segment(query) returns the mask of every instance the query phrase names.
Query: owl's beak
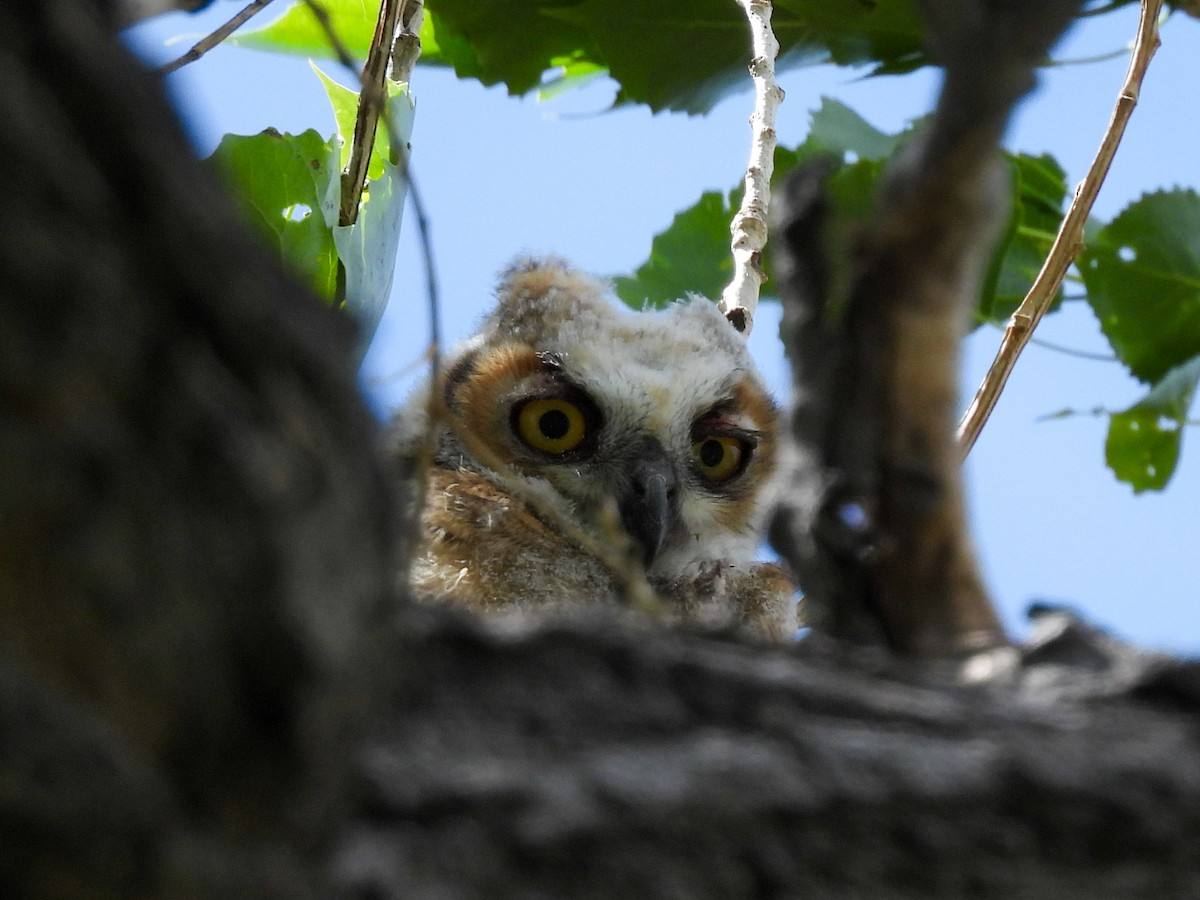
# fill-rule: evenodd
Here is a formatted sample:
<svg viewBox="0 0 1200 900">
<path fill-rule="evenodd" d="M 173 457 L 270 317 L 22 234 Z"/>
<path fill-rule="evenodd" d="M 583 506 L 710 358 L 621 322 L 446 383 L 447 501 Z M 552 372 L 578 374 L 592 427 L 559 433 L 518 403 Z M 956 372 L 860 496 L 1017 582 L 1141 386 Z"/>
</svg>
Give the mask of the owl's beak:
<svg viewBox="0 0 1200 900">
<path fill-rule="evenodd" d="M 673 466 L 663 450 L 658 447 L 658 453 L 641 458 L 633 464 L 629 485 L 625 496 L 619 503 L 622 521 L 626 530 L 641 547 L 643 565 L 649 566 L 664 546 L 673 526 L 678 489 L 678 479 Z"/>
</svg>

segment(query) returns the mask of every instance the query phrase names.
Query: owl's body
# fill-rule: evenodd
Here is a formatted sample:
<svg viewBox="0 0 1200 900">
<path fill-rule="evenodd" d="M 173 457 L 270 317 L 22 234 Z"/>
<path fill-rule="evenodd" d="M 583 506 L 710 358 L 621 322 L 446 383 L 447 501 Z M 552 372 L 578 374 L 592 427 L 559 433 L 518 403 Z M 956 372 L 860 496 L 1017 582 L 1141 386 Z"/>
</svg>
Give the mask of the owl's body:
<svg viewBox="0 0 1200 900">
<path fill-rule="evenodd" d="M 498 291 L 499 305 L 480 331 L 448 358 L 435 400 L 435 455 L 428 479 L 420 547 L 409 579 L 414 593 L 490 612 L 621 601 L 630 570 L 639 567 L 674 619 L 715 624 L 738 623 L 769 637 L 789 637 L 795 629 L 792 587 L 780 569 L 754 560 L 775 455 L 776 412 L 751 365 L 743 340 L 710 302 L 697 299 L 676 304 L 661 312 L 618 311 L 598 284 L 556 261 L 526 262 L 508 271 Z M 429 397 L 418 394 L 401 415 L 400 452 L 413 454 L 428 422 Z"/>
</svg>

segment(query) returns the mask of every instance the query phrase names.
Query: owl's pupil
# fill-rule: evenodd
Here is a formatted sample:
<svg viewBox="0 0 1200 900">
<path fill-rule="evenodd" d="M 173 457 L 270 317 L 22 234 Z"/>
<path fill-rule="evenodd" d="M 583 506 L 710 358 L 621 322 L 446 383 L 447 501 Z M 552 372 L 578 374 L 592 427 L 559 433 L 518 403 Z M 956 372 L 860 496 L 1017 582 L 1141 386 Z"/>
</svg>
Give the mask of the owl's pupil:
<svg viewBox="0 0 1200 900">
<path fill-rule="evenodd" d="M 699 451 L 699 458 L 702 464 L 707 467 L 714 467 L 718 465 L 724 457 L 724 449 L 721 443 L 714 439 L 710 439 L 703 442 Z"/>
<path fill-rule="evenodd" d="M 551 410 L 542 414 L 538 421 L 538 428 L 547 439 L 556 440 L 563 438 L 569 431 L 570 423 L 567 415 L 560 410 Z"/>
</svg>

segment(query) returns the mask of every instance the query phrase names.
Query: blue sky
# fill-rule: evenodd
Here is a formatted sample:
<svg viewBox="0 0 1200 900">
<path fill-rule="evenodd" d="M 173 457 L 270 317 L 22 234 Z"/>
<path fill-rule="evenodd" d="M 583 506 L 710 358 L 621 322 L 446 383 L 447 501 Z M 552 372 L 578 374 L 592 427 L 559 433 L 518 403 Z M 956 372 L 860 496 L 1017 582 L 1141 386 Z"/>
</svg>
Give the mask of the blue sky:
<svg viewBox="0 0 1200 900">
<path fill-rule="evenodd" d="M 654 115 L 639 107 L 606 113 L 614 88 L 606 81 L 544 105 L 456 79 L 448 70 L 418 67 L 412 87 L 418 103 L 412 165 L 430 217 L 442 300 L 442 330 L 448 343 L 467 336 L 490 306 L 496 273 L 518 252 L 556 253 L 599 275 L 628 273 L 646 258 L 652 236 L 707 189 L 728 190 L 741 176 L 748 151 L 750 93 L 729 97 L 708 116 Z M 1060 409 L 1125 408 L 1144 392 L 1115 362 L 1098 362 L 1035 346 L 1027 349 L 967 465 L 972 521 L 987 580 L 1011 631 L 1024 633 L 1024 610 L 1032 599 L 1069 603 L 1121 636 L 1158 648 L 1199 654 L 1200 444 L 1191 428 L 1176 477 L 1164 493 L 1136 496 L 1103 465 L 1106 418 L 1085 415 L 1051 422 L 1039 418 Z M 1200 83 L 1200 22 L 1177 15 L 1167 23 L 1129 130 L 1094 211 L 1107 220 L 1147 190 L 1200 184 L 1200 123 L 1194 86 Z M 222 47 L 168 80 L 202 154 L 208 154 L 224 132 L 251 134 L 270 126 L 295 133 L 310 127 L 329 134 L 334 126 L 322 89 L 305 61 Z M 1072 186 L 1083 176 L 1102 135 L 1124 76 L 1126 56 L 1105 62 L 1051 68 L 1019 112 L 1006 143 L 1015 150 L 1052 153 L 1065 168 Z M 804 140 L 809 112 L 827 95 L 848 104 L 876 126 L 891 131 L 928 110 L 937 87 L 936 71 L 871 80 L 852 70 L 816 67 L 790 71 L 781 80 L 787 94 L 777 126 L 781 142 L 792 146 Z M 406 223 L 392 298 L 364 366 L 364 381 L 380 409 L 400 403 L 419 373 L 428 335 L 420 260 L 413 229 Z M 131 40 L 146 57 L 163 62 L 243 4 L 219 0 L 202 16 L 173 15 L 143 26 Z M 1061 60 L 1119 51 L 1134 34 L 1137 6 L 1079 24 L 1055 54 Z M 1111 354 L 1087 306 L 1076 303 L 1044 321 L 1039 338 L 1092 353 Z M 778 309 L 760 306 L 751 345 L 765 376 L 780 397 L 786 397 L 787 375 L 776 336 Z M 968 398 L 991 362 L 1001 333 L 984 327 L 967 342 L 962 388 Z M 334 63 L 321 63 L 326 72 L 350 83 Z M 186 39 L 167 48 L 164 40 L 180 34 Z"/>
</svg>

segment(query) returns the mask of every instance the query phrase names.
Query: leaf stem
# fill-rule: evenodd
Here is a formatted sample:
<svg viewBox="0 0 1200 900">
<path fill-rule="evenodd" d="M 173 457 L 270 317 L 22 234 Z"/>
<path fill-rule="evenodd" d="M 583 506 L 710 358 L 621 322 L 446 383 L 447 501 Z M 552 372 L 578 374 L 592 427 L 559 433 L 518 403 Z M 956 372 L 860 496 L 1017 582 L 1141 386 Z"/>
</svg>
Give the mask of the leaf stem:
<svg viewBox="0 0 1200 900">
<path fill-rule="evenodd" d="M 1069 268 L 1084 248 L 1084 227 L 1138 99 L 1140 88 L 1151 59 L 1160 44 L 1158 25 L 1163 0 L 1142 0 L 1140 18 L 1128 70 L 1108 126 L 1096 155 L 1083 181 L 1079 184 L 1047 258 L 1028 293 L 1009 321 L 994 360 L 960 422 L 957 438 L 963 458 L 969 453 L 992 411 L 1017 360 L 1057 293 Z"/>
<path fill-rule="evenodd" d="M 359 206 L 366 182 L 368 169 L 379 120 L 387 94 L 386 80 L 394 41 L 404 8 L 410 0 L 382 0 L 374 34 L 362 72 L 358 108 L 348 167 L 343 174 L 339 222 L 340 226 L 353 225 L 357 219 Z"/>
</svg>

